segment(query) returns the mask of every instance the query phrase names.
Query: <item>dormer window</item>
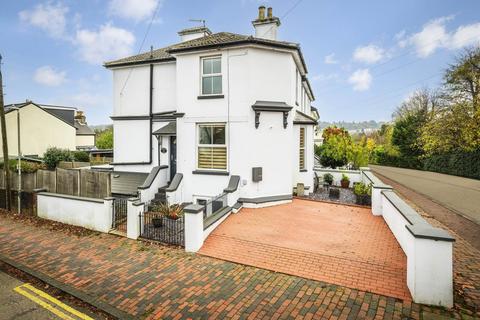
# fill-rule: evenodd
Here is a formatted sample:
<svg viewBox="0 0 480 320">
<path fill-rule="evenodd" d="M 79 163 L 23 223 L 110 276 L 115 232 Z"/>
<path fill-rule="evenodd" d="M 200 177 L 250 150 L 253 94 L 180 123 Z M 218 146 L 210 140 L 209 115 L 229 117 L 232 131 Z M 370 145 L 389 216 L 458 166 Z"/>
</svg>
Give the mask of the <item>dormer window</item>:
<svg viewBox="0 0 480 320">
<path fill-rule="evenodd" d="M 221 63 L 221 59 L 220 55 L 215 57 L 206 57 L 201 59 L 201 95 L 217 95 L 222 94 L 222 82 Z"/>
</svg>

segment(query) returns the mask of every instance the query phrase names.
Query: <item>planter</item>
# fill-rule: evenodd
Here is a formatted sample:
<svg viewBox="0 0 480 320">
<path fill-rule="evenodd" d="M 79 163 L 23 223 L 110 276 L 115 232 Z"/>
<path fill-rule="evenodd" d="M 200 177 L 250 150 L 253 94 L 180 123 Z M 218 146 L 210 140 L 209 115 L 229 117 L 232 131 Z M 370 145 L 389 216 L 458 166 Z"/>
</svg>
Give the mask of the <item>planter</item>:
<svg viewBox="0 0 480 320">
<path fill-rule="evenodd" d="M 163 221 L 162 217 L 156 217 L 152 218 L 152 223 L 154 228 L 159 228 L 163 226 Z"/>
<path fill-rule="evenodd" d="M 341 180 L 340 183 L 341 183 L 341 187 L 344 188 L 348 188 L 350 184 L 350 181 L 348 180 Z"/>
<path fill-rule="evenodd" d="M 338 200 L 340 197 L 340 190 L 337 188 L 330 188 L 329 193 L 329 198 L 331 199 Z"/>
<path fill-rule="evenodd" d="M 371 196 L 369 195 L 356 195 L 356 204 L 368 206 L 371 206 Z"/>
</svg>

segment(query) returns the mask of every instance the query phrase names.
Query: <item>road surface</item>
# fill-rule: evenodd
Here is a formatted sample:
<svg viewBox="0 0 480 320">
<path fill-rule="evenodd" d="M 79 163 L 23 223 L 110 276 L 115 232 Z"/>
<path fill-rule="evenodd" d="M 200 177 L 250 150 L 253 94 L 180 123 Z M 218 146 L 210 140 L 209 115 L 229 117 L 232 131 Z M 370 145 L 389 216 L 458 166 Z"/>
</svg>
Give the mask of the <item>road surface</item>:
<svg viewBox="0 0 480 320">
<path fill-rule="evenodd" d="M 0 270 L 0 319 L 42 320 L 45 319 L 67 319 L 69 320 L 84 319 L 94 320 L 85 314 L 61 302 L 44 292 L 28 284 L 14 278 Z"/>
<path fill-rule="evenodd" d="M 371 165 L 372 172 L 376 172 L 406 187 L 424 195 L 431 199 L 435 202 L 455 212 L 480 225 L 480 180 L 471 179 L 449 175 L 438 173 L 408 169 Z"/>
</svg>

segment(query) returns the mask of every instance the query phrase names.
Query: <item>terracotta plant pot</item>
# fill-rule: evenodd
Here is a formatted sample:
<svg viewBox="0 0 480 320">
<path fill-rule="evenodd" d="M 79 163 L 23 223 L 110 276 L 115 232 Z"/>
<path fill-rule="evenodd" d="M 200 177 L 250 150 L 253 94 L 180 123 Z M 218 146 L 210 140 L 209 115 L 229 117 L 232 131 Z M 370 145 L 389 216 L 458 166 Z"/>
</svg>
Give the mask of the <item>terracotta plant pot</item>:
<svg viewBox="0 0 480 320">
<path fill-rule="evenodd" d="M 341 183 L 341 187 L 344 188 L 348 188 L 350 183 L 350 181 L 346 180 L 342 180 L 340 181 Z"/>
</svg>

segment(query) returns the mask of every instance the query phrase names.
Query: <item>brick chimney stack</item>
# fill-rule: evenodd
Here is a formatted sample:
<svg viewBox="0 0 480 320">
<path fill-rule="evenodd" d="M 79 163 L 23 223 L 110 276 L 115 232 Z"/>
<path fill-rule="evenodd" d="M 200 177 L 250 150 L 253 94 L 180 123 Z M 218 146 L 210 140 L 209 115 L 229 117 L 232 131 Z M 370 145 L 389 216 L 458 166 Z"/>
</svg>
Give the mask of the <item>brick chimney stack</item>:
<svg viewBox="0 0 480 320">
<path fill-rule="evenodd" d="M 265 16 L 265 6 L 260 6 L 258 9 L 258 18 L 252 22 L 255 29 L 255 37 L 260 38 L 271 40 L 277 40 L 277 36 L 278 28 L 280 25 L 280 18 L 273 16 L 273 11 L 270 6 L 267 10 L 267 16 Z"/>
</svg>

